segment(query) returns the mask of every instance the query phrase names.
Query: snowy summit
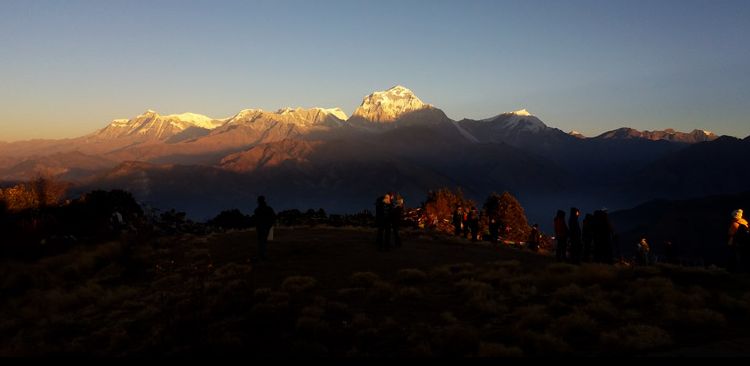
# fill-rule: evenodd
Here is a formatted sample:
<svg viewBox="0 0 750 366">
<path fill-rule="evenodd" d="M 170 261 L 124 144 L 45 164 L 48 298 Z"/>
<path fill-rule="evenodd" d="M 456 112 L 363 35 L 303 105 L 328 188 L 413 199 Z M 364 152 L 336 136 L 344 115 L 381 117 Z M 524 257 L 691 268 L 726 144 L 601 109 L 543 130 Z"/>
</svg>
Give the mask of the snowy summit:
<svg viewBox="0 0 750 366">
<path fill-rule="evenodd" d="M 432 108 L 432 106 L 423 102 L 409 89 L 400 85 L 397 85 L 385 91 L 375 92 L 365 97 L 361 104 L 352 115 L 352 117 L 360 117 L 367 120 L 375 122 L 393 122 L 403 115 L 407 113 L 424 109 Z"/>
</svg>

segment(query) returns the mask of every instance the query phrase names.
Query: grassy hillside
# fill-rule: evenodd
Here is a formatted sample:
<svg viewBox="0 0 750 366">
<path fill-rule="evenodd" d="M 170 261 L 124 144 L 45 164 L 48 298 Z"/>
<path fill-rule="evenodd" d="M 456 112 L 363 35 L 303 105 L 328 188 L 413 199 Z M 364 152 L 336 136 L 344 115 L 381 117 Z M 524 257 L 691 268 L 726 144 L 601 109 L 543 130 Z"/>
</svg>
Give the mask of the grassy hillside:
<svg viewBox="0 0 750 366">
<path fill-rule="evenodd" d="M 242 231 L 200 236 L 182 235 L 149 239 L 130 237 L 31 262 L 1 262 L 0 271 L 0 355 L 81 354 L 105 355 L 235 353 L 250 356 L 332 355 L 337 356 L 510 356 L 551 354 L 597 355 L 602 354 L 726 354 L 748 352 L 750 311 L 750 279 L 717 270 L 670 266 L 624 267 L 589 264 L 578 267 L 554 262 L 548 257 L 520 249 L 472 243 L 436 234 L 407 231 L 403 247 L 386 252 L 376 251 L 371 230 L 352 228 L 281 228 L 269 248 L 270 262 L 255 264 L 250 261 L 255 252 L 255 231 Z"/>
</svg>

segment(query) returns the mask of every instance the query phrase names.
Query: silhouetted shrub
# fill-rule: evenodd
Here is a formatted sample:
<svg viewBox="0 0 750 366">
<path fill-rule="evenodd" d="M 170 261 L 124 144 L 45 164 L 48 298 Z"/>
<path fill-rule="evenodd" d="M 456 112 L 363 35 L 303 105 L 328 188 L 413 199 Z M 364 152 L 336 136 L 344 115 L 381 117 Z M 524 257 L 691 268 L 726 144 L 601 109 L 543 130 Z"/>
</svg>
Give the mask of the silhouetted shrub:
<svg viewBox="0 0 750 366">
<path fill-rule="evenodd" d="M 397 275 L 401 283 L 411 285 L 423 283 L 427 279 L 427 275 L 423 271 L 416 269 L 403 269 L 398 271 Z"/>
<path fill-rule="evenodd" d="M 236 209 L 231 210 L 223 211 L 215 217 L 208 221 L 208 225 L 216 227 L 220 227 L 226 229 L 246 229 L 252 227 L 252 221 L 250 216 L 243 214 L 240 210 Z"/>
<path fill-rule="evenodd" d="M 489 357 L 493 358 L 510 357 L 522 357 L 524 354 L 522 350 L 518 347 L 514 346 L 508 346 L 498 343 L 493 343 L 481 342 L 479 349 L 479 357 Z"/>
<path fill-rule="evenodd" d="M 483 211 L 486 217 L 493 218 L 504 225 L 506 231 L 499 234 L 504 239 L 515 241 L 527 241 L 531 232 L 531 228 L 528 223 L 524 210 L 516 198 L 506 191 L 501 196 L 494 192 L 486 199 L 483 207 Z"/>
<path fill-rule="evenodd" d="M 439 356 L 460 357 L 474 355 L 478 354 L 480 340 L 478 331 L 471 326 L 459 324 L 454 324 L 436 331 L 432 338 L 433 349 Z"/>
<path fill-rule="evenodd" d="M 285 279 L 280 287 L 285 291 L 291 293 L 299 293 L 309 291 L 317 286 L 317 280 L 311 277 L 307 276 L 290 276 Z"/>
<path fill-rule="evenodd" d="M 452 219 L 453 213 L 459 206 L 465 210 L 475 206 L 474 202 L 465 198 L 461 189 L 457 189 L 455 193 L 447 188 L 442 188 L 434 191 L 429 191 L 423 206 L 424 224 L 425 227 L 433 228 L 448 233 L 453 233 Z"/>
<path fill-rule="evenodd" d="M 602 334 L 601 341 L 606 350 L 626 352 L 635 351 L 646 351 L 660 348 L 672 344 L 672 339 L 666 331 L 658 327 L 649 325 L 637 324 L 628 325 L 611 332 L 606 332 Z"/>
<path fill-rule="evenodd" d="M 375 285 L 381 278 L 376 274 L 371 272 L 357 272 L 352 274 L 350 281 L 353 286 L 363 288 L 369 288 Z"/>
</svg>

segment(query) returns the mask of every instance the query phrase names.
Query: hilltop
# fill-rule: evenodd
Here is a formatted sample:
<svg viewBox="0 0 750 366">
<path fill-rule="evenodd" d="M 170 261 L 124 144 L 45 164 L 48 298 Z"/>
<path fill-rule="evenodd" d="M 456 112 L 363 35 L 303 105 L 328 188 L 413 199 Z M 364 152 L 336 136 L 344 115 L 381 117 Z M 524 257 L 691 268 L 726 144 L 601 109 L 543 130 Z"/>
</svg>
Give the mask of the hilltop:
<svg viewBox="0 0 750 366">
<path fill-rule="evenodd" d="M 424 356 L 615 355 L 685 354 L 747 354 L 747 328 L 750 312 L 749 278 L 730 275 L 721 270 L 670 266 L 628 267 L 591 264 L 580 266 L 554 263 L 550 257 L 517 248 L 474 243 L 434 233 L 419 231 L 404 231 L 404 247 L 379 253 L 373 245 L 374 231 L 366 228 L 279 227 L 269 249 L 270 262 L 257 265 L 250 260 L 255 255 L 254 230 L 143 237 L 125 235 L 119 240 L 83 247 L 34 262 L 2 262 L 0 356 L 94 353 L 101 356 L 146 355 L 240 354 L 247 356 Z"/>
</svg>

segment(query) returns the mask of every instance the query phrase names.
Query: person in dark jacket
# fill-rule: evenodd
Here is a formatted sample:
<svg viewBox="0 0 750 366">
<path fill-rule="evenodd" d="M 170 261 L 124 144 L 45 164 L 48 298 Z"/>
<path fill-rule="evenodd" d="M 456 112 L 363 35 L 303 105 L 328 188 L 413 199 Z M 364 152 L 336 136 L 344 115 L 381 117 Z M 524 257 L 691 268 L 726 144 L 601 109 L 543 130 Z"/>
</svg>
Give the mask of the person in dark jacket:
<svg viewBox="0 0 750 366">
<path fill-rule="evenodd" d="M 582 244 L 583 248 L 581 257 L 583 262 L 589 262 L 592 260 L 593 246 L 593 227 L 594 219 L 592 214 L 587 213 L 583 219 L 582 228 Z"/>
<path fill-rule="evenodd" d="M 612 264 L 614 261 L 614 231 L 606 211 L 602 210 L 597 210 L 594 214 L 593 234 L 594 250 L 594 262 Z"/>
<path fill-rule="evenodd" d="M 527 244 L 529 249 L 535 252 L 539 250 L 540 243 L 541 239 L 541 233 L 540 233 L 538 224 L 535 223 L 532 227 Z"/>
<path fill-rule="evenodd" d="M 383 244 L 383 239 L 385 227 L 385 211 L 384 196 L 376 197 L 375 204 L 375 225 L 377 230 L 376 241 L 377 248 L 380 250 Z"/>
<path fill-rule="evenodd" d="M 257 200 L 259 206 L 254 210 L 254 215 L 256 226 L 258 242 L 258 247 L 259 257 L 261 261 L 265 261 L 267 258 L 267 246 L 268 238 L 271 228 L 275 225 L 276 215 L 273 209 L 267 205 L 266 200 L 264 196 L 259 196 Z"/>
<path fill-rule="evenodd" d="M 393 237 L 394 247 L 401 247 L 401 240 L 399 231 L 403 217 L 404 205 L 404 201 L 401 196 L 397 195 L 392 202 L 392 206 L 390 218 L 391 224 L 391 229 Z"/>
<path fill-rule="evenodd" d="M 391 216 L 392 206 L 392 202 L 390 193 L 386 193 L 385 195 L 379 198 L 376 202 L 376 214 L 377 236 L 377 242 L 378 250 L 384 251 L 390 248 L 390 241 L 392 222 Z"/>
<path fill-rule="evenodd" d="M 554 219 L 554 226 L 555 234 L 557 242 L 556 249 L 556 259 L 559 261 L 566 261 L 566 256 L 568 240 L 568 228 L 565 219 L 565 212 L 559 209 L 555 218 Z"/>
<path fill-rule="evenodd" d="M 461 206 L 459 206 L 453 214 L 452 221 L 452 222 L 454 226 L 454 232 L 455 236 L 461 236 L 463 231 L 463 210 Z"/>
<path fill-rule="evenodd" d="M 582 252 L 582 231 L 578 221 L 580 215 L 580 211 L 574 207 L 570 209 L 570 215 L 568 223 L 568 232 L 570 247 L 570 258 L 569 258 L 571 262 L 577 264 L 581 262 Z"/>
<path fill-rule="evenodd" d="M 497 243 L 499 239 L 500 226 L 501 226 L 499 219 L 493 216 L 490 216 L 488 226 L 490 238 L 490 242 L 495 243 Z"/>
<path fill-rule="evenodd" d="M 479 238 L 479 226 L 480 216 L 478 211 L 476 208 L 472 208 L 471 212 L 470 212 L 468 221 L 471 234 L 471 240 L 476 242 Z"/>
<path fill-rule="evenodd" d="M 462 235 L 465 240 L 469 235 L 470 227 L 470 216 L 471 208 L 468 208 L 463 211 L 462 221 L 463 231 Z"/>
</svg>

